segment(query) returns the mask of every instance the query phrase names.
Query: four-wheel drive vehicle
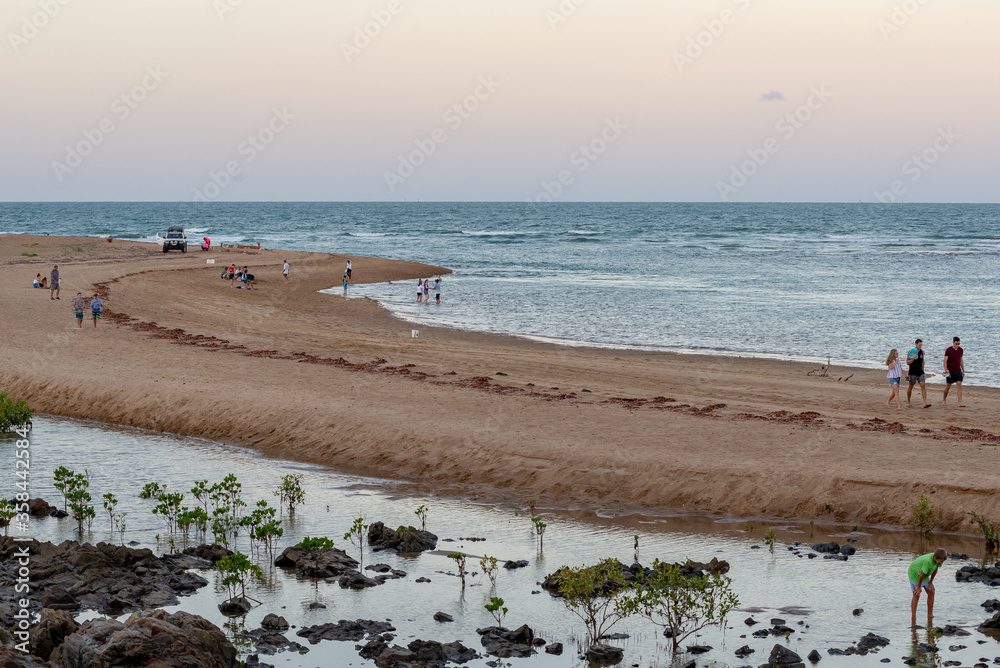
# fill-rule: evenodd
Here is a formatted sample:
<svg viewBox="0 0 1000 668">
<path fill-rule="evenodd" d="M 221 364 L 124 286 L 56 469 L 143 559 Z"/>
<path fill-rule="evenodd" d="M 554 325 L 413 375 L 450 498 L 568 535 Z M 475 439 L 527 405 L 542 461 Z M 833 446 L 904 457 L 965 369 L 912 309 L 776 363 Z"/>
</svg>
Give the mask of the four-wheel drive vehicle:
<svg viewBox="0 0 1000 668">
<path fill-rule="evenodd" d="M 187 238 L 183 227 L 172 226 L 168 228 L 166 236 L 156 234 L 156 241 L 162 248 L 162 252 L 166 253 L 170 250 L 179 250 L 185 254 L 187 250 Z"/>
</svg>

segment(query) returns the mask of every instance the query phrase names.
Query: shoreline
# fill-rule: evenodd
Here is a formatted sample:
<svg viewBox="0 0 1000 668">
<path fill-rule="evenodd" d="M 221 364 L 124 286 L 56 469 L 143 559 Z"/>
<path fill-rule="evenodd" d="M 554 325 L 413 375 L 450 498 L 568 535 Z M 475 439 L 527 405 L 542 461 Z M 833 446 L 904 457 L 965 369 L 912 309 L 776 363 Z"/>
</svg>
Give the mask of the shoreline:
<svg viewBox="0 0 1000 668">
<path fill-rule="evenodd" d="M 347 256 L 274 250 L 257 255 L 159 253 L 142 242 L 97 243 L 96 238 L 1 235 L 0 274 L 11 287 L 0 332 L 8 343 L 10 363 L 0 371 L 0 387 L 27 399 L 36 411 L 192 436 L 252 448 L 266 456 L 320 464 L 346 474 L 400 480 L 441 495 L 516 504 L 530 498 L 569 507 L 727 515 L 733 517 L 820 518 L 831 503 L 838 523 L 905 525 L 920 493 L 933 499 L 941 529 L 969 532 L 968 510 L 1000 517 L 999 391 L 975 386 L 964 409 L 885 410 L 882 371 L 860 371 L 849 384 L 806 375 L 813 363 L 567 346 L 426 325 L 417 340 L 409 339 L 409 326 L 369 299 L 330 300 L 316 290 L 332 285 Z M 98 331 L 74 331 L 68 301 L 51 302 L 30 288 L 30 272 L 41 272 L 59 260 L 67 292 L 96 286 L 107 291 L 107 319 Z M 448 272 L 445 268 L 353 256 L 356 282 L 393 281 Z M 231 290 L 205 258 L 235 259 L 254 268 L 260 291 Z M 279 264 L 286 255 L 292 263 L 292 284 L 282 284 Z M 20 245 L 39 243 L 37 257 L 22 259 Z"/>
</svg>

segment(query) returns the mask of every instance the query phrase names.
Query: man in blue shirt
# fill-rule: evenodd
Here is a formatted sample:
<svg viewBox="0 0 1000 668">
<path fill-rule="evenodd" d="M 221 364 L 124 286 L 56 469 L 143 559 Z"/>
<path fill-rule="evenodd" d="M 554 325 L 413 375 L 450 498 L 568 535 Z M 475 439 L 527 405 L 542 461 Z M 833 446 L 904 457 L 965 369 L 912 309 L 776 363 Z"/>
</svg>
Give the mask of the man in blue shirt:
<svg viewBox="0 0 1000 668">
<path fill-rule="evenodd" d="M 103 301 L 95 294 L 90 303 L 92 314 L 94 328 L 98 328 L 98 323 L 101 318 L 103 307 Z"/>
</svg>

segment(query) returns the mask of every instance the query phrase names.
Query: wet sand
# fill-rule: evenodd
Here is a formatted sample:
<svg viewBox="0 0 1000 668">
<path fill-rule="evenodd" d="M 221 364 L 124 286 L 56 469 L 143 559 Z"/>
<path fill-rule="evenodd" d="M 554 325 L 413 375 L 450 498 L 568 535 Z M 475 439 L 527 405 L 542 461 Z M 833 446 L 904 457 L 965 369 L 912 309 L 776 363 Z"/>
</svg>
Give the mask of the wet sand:
<svg viewBox="0 0 1000 668">
<path fill-rule="evenodd" d="M 833 367 L 828 378 L 806 375 L 817 365 L 754 359 L 564 347 L 516 338 L 420 326 L 420 339 L 410 339 L 411 324 L 398 320 L 370 300 L 348 300 L 316 292 L 339 284 L 348 257 L 276 250 L 249 256 L 218 251 L 162 254 L 151 244 L 83 238 L 1 235 L 0 281 L 4 287 L 0 333 L 4 342 L 0 387 L 26 399 L 36 411 L 203 437 L 256 448 L 265 455 L 321 463 L 341 472 L 411 481 L 422 490 L 474 499 L 609 511 L 692 512 L 907 525 L 918 496 L 929 495 L 940 527 L 968 532 L 970 509 L 1000 518 L 1000 419 L 1000 390 L 967 387 L 964 408 L 942 407 L 940 387 L 929 388 L 932 408 L 886 409 L 887 386 L 882 372 Z M 406 262 L 354 257 L 354 281 L 414 280 L 447 270 Z M 77 329 L 71 302 L 77 291 L 104 294 L 106 316 L 99 329 Z M 252 267 L 259 290 L 237 290 L 218 278 L 224 264 L 232 260 Z M 36 273 L 46 274 L 58 262 L 65 286 L 59 302 L 30 287 Z M 293 266 L 289 284 L 280 277 L 284 258 Z M 937 352 L 928 351 L 928 369 L 937 364 Z"/>
</svg>

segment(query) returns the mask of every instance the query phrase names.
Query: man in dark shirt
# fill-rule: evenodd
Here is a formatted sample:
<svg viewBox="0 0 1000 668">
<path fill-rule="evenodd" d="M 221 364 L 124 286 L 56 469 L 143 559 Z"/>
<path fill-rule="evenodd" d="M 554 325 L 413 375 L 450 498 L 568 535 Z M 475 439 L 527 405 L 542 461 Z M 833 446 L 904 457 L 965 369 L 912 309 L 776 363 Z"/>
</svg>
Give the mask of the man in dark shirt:
<svg viewBox="0 0 1000 668">
<path fill-rule="evenodd" d="M 946 407 L 947 398 L 952 384 L 955 384 L 957 388 L 959 407 L 966 407 L 962 402 L 962 383 L 964 379 L 964 369 L 963 350 L 960 346 L 960 338 L 956 336 L 953 340 L 953 344 L 945 350 L 944 365 L 947 375 L 946 379 L 947 383 L 944 393 L 943 402 Z"/>
<path fill-rule="evenodd" d="M 922 339 L 916 339 L 914 348 L 910 350 L 907 360 L 909 367 L 908 371 L 909 377 L 909 384 L 907 392 L 907 400 L 908 406 L 911 406 L 911 395 L 915 384 L 919 384 L 923 401 L 923 407 L 926 408 L 930 406 L 927 401 L 926 389 L 925 382 L 926 378 L 924 368 L 924 353 L 922 349 Z"/>
<path fill-rule="evenodd" d="M 50 299 L 60 299 L 59 295 L 60 289 L 60 279 L 58 265 L 55 265 L 53 269 L 50 273 Z"/>
</svg>

